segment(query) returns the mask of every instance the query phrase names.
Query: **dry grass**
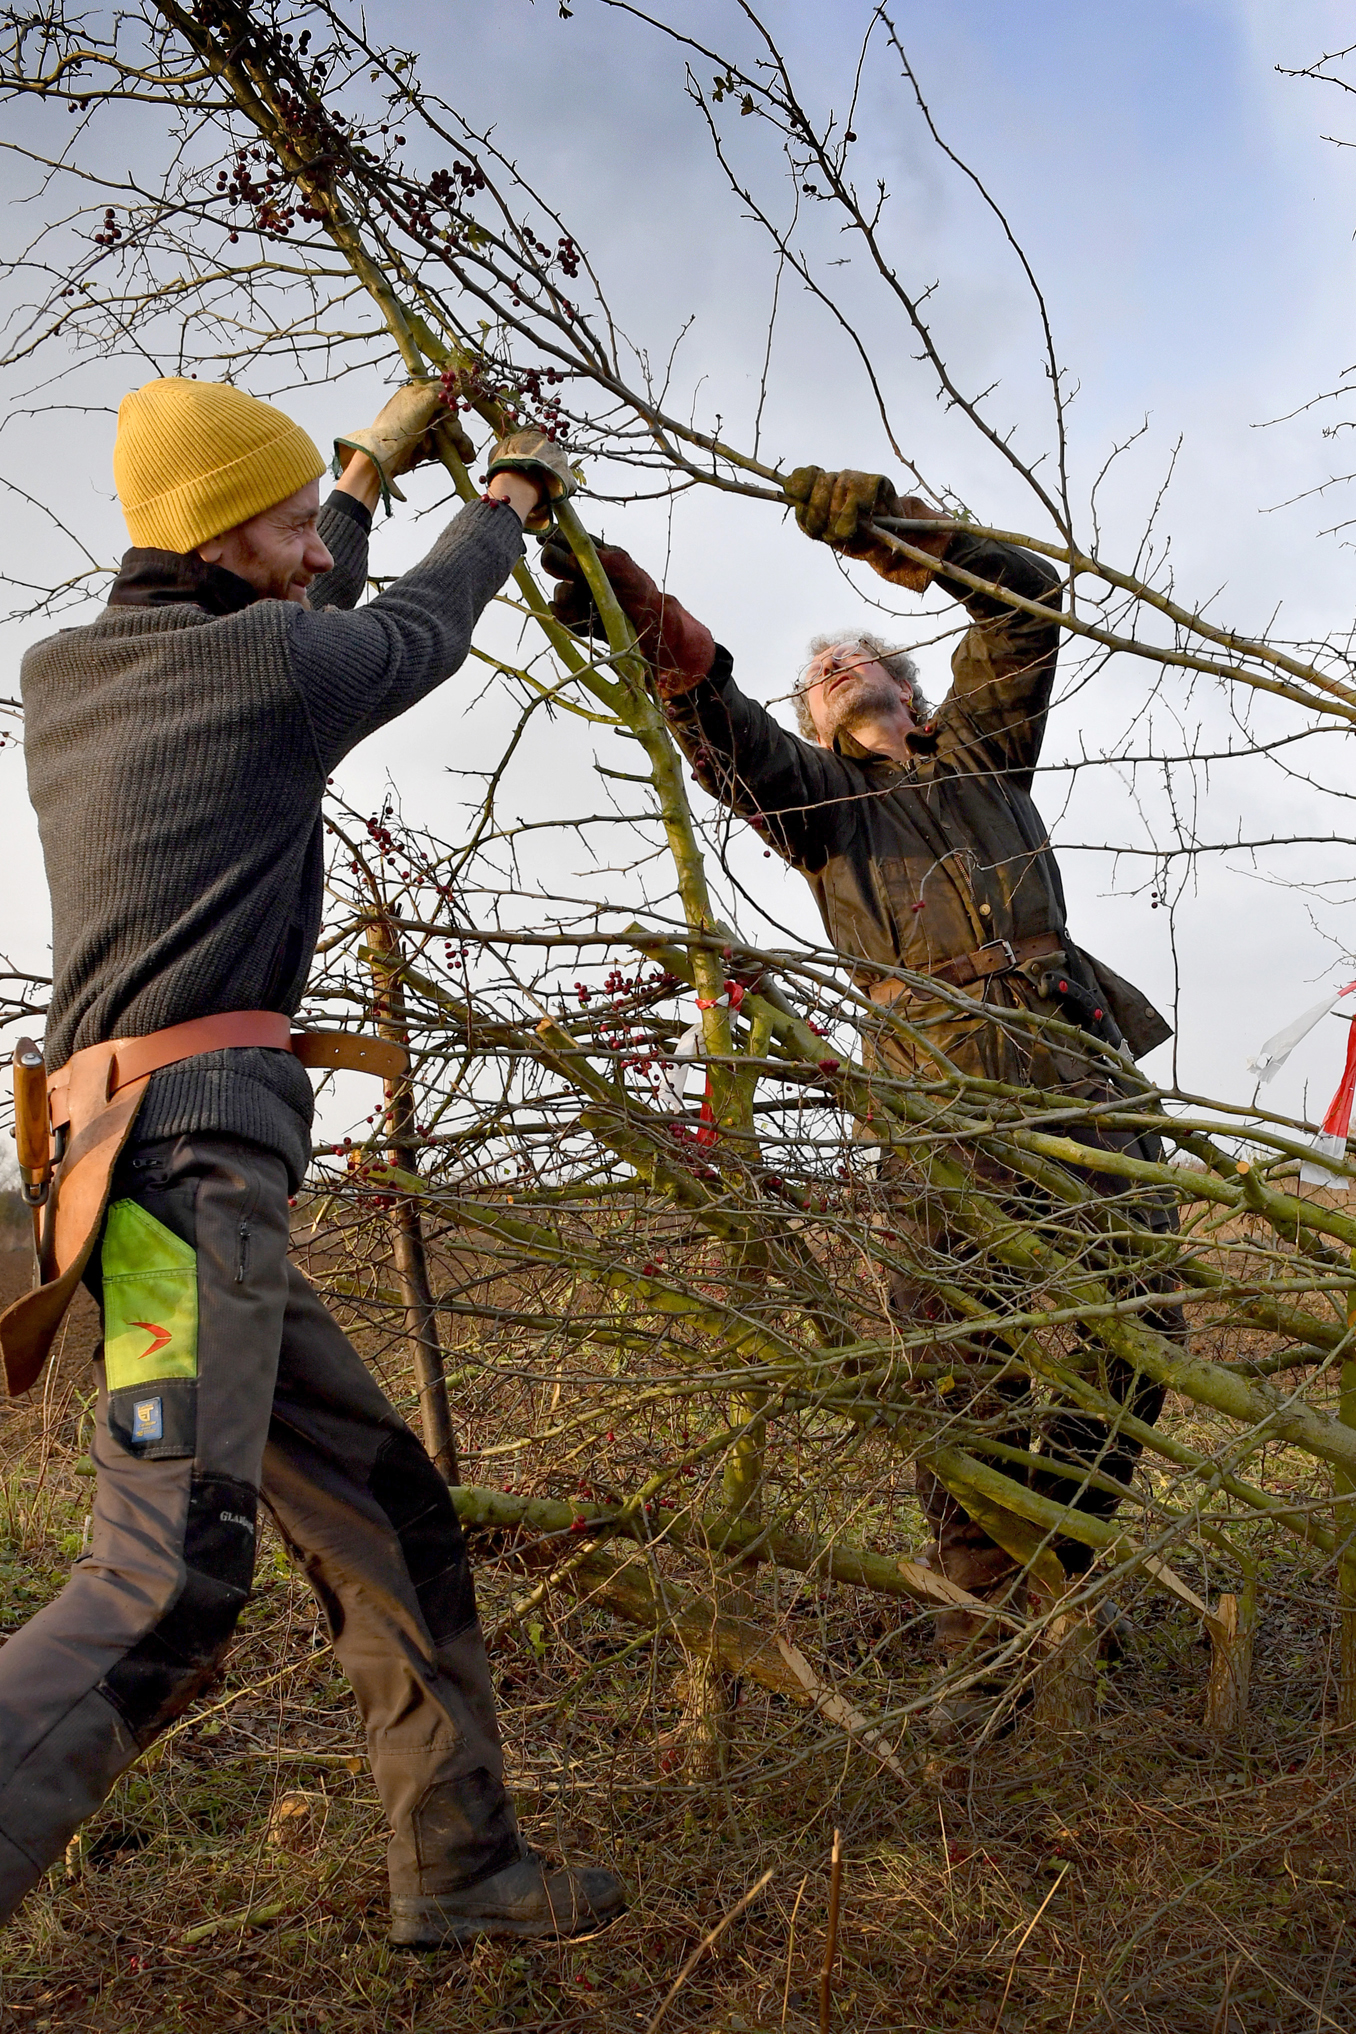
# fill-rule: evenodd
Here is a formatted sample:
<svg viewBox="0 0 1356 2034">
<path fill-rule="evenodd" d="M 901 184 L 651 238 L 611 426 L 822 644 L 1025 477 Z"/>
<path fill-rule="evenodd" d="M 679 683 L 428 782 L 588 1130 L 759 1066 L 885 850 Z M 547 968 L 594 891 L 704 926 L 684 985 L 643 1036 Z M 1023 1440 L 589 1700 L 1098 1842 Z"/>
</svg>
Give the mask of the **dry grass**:
<svg viewBox="0 0 1356 2034">
<path fill-rule="evenodd" d="M 1130 1657 L 1103 1680 L 1097 1728 L 1073 1741 L 1053 1741 L 1021 1718 L 1007 1737 L 961 1752 L 904 1731 L 905 1786 L 820 1721 L 753 1686 L 741 1691 L 724 1784 L 692 1788 L 663 1742 L 680 1718 L 680 1656 L 562 1595 L 504 1631 L 495 1659 L 514 1782 L 529 1837 L 553 1854 L 614 1860 L 632 1887 L 632 1913 L 605 1936 L 572 1948 L 484 1947 L 420 1960 L 385 1946 L 383 1839 L 354 1709 L 317 1630 L 307 1591 L 271 1539 L 227 1675 L 168 1740 L 120 1785 L 70 1862 L 52 1873 L 0 1945 L 0 2024 L 6 2028 L 354 2030 L 643 2029 L 700 1937 L 771 1867 L 771 1884 L 698 1964 L 663 2023 L 671 2030 L 815 2028 L 832 1829 L 843 1828 L 847 1861 L 834 2025 L 846 2029 L 1147 2029 L 1182 2034 L 1349 2028 L 1356 1968 L 1353 1747 L 1325 1721 L 1331 1705 L 1331 1582 L 1268 1541 L 1251 1721 L 1235 1742 L 1213 1741 L 1200 1727 L 1208 1651 L 1189 1614 L 1159 1594 L 1137 1600 Z M 90 1485 L 78 1472 L 92 1316 L 76 1318 L 41 1403 L 8 1413 L 0 1531 L 9 1628 L 55 1591 L 80 1544 Z M 905 1603 L 760 1571 L 755 1605 L 879 1718 L 919 1695 L 931 1670 L 926 1623 Z M 511 1367 L 474 1373 L 472 1449 L 515 1429 L 535 1392 Z M 494 1628 L 523 1584 L 521 1549 L 482 1543 L 479 1571 L 484 1622 Z M 872 1518 L 883 1546 L 921 1537 L 902 1483 Z M 1310 1489 L 1311 1464 L 1271 1461 L 1268 1483 Z M 1210 1437 L 1198 1408 L 1171 1405 L 1166 1417 L 1198 1444 Z M 562 1487 L 537 1455 L 519 1466 L 520 1488 Z M 467 1480 L 509 1481 L 504 1465 L 471 1455 Z M 286 1794 L 306 1795 L 293 1816 L 275 1813 Z"/>
</svg>

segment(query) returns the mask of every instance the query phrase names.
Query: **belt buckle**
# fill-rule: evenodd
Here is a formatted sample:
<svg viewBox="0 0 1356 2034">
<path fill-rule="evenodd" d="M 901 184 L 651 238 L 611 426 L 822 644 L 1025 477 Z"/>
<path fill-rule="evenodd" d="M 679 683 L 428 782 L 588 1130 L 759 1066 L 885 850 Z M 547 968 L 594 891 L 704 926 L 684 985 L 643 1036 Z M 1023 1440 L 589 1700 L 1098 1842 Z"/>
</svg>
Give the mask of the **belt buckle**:
<svg viewBox="0 0 1356 2034">
<path fill-rule="evenodd" d="M 983 954 L 987 954 L 995 948 L 1001 949 L 1005 957 L 1005 965 L 1002 969 L 994 968 L 990 972 L 995 973 L 1015 971 L 1019 964 L 1013 945 L 1006 939 L 997 939 L 986 943 L 979 951 Z"/>
</svg>

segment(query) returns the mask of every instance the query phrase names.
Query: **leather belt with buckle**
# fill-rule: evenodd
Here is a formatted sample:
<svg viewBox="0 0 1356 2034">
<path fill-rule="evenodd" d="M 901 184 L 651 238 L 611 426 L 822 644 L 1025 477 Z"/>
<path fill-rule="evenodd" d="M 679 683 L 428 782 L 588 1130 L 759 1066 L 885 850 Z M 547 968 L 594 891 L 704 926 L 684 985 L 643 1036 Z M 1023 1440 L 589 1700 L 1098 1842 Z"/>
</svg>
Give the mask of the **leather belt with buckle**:
<svg viewBox="0 0 1356 2034">
<path fill-rule="evenodd" d="M 1034 959 L 1050 959 L 1065 952 L 1066 944 L 1061 935 L 1045 933 L 1013 941 L 997 939 L 970 953 L 935 963 L 919 970 L 955 988 L 963 988 L 990 978 L 1015 972 Z M 874 1000 L 881 1003 L 892 1003 L 902 996 L 913 993 L 906 984 L 888 978 L 876 984 L 869 992 Z"/>
</svg>

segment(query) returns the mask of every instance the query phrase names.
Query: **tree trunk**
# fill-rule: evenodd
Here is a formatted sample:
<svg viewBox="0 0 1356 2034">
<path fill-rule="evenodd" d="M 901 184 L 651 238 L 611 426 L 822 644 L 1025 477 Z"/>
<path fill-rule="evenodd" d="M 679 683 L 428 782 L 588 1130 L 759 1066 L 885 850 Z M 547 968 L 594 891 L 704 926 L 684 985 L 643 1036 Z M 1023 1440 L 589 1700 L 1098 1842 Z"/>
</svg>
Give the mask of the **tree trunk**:
<svg viewBox="0 0 1356 2034">
<path fill-rule="evenodd" d="M 389 1225 L 393 1266 L 404 1306 L 406 1345 L 417 1380 L 423 1436 L 427 1451 L 450 1484 L 460 1483 L 459 1465 L 452 1427 L 443 1356 L 429 1279 L 419 1204 L 412 1196 L 400 1196 L 389 1214 Z M 402 955 L 396 931 L 381 919 L 372 926 L 369 937 L 369 962 L 376 991 L 376 1015 L 380 1035 L 408 1049 L 405 997 L 398 969 Z M 389 1162 L 404 1172 L 418 1172 L 418 1150 L 412 1085 L 408 1076 L 385 1086 Z"/>
<path fill-rule="evenodd" d="M 1095 1721 L 1097 1696 L 1096 1675 L 1098 1636 L 1096 1624 L 1085 1611 L 1061 1612 L 1052 1618 L 1046 1639 L 1050 1650 L 1037 1671 L 1034 1716 L 1037 1726 L 1058 1731 L 1088 1731 Z M 1076 1580 L 1066 1585 L 1065 1595 L 1081 1586 Z"/>
</svg>

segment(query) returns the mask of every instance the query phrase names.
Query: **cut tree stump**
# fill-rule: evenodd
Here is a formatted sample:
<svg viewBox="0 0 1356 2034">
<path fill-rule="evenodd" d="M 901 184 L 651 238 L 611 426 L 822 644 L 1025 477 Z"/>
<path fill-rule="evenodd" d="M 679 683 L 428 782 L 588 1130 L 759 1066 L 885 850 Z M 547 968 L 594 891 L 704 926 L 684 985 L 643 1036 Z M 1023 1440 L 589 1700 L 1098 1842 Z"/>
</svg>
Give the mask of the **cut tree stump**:
<svg viewBox="0 0 1356 2034">
<path fill-rule="evenodd" d="M 1224 1593 L 1207 1622 L 1212 1649 L 1205 1710 L 1205 1727 L 1218 1734 L 1239 1729 L 1247 1716 L 1253 1637 L 1253 1617 L 1244 1614 L 1240 1597 Z"/>
<path fill-rule="evenodd" d="M 1096 1717 L 1098 1629 L 1086 1610 L 1057 1613 L 1051 1620 L 1046 1639 L 1048 1650 L 1036 1673 L 1034 1719 L 1038 1726 L 1059 1731 L 1075 1731 L 1091 1729 Z M 1063 1593 L 1070 1594 L 1080 1586 L 1072 1581 Z"/>
</svg>

